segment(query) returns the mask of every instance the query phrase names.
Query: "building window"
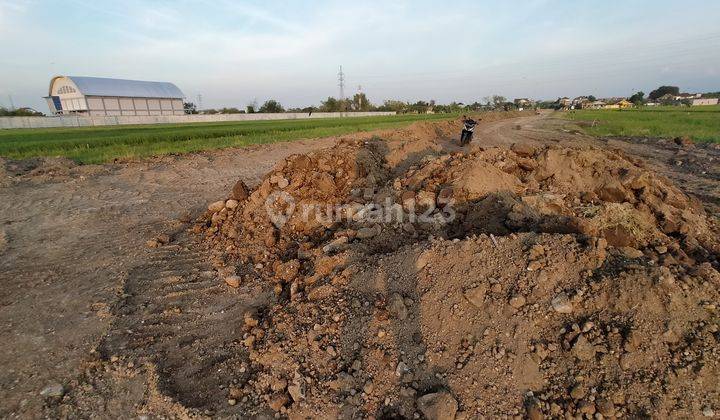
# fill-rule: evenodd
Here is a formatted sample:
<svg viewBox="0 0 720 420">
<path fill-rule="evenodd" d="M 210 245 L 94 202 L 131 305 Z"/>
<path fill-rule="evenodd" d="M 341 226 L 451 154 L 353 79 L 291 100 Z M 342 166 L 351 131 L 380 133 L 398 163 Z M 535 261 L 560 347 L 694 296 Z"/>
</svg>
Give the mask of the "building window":
<svg viewBox="0 0 720 420">
<path fill-rule="evenodd" d="M 69 86 L 63 86 L 59 88 L 57 93 L 60 94 L 65 94 L 76 93 L 76 90 L 73 88 Z"/>
</svg>

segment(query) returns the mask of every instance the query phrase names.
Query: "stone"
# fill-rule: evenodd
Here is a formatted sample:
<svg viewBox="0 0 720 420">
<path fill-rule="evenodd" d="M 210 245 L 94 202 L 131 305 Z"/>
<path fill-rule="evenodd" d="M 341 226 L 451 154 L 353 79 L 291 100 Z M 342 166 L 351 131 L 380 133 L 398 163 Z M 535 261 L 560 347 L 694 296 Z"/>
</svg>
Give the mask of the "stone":
<svg viewBox="0 0 720 420">
<path fill-rule="evenodd" d="M 401 295 L 397 293 L 394 293 L 390 296 L 388 308 L 391 314 L 396 318 L 400 320 L 405 320 L 408 316 L 408 310 L 405 304 L 404 300 Z"/>
<path fill-rule="evenodd" d="M 454 420 L 458 409 L 458 404 L 455 398 L 447 391 L 441 391 L 424 395 L 417 400 L 417 407 L 427 420 Z"/>
<path fill-rule="evenodd" d="M 59 399 L 63 397 L 65 393 L 64 385 L 58 383 L 54 383 L 45 387 L 40 393 L 40 395 L 46 398 L 52 398 Z"/>
<path fill-rule="evenodd" d="M 572 349 L 572 354 L 578 359 L 583 361 L 587 361 L 593 359 L 595 355 L 596 351 L 595 347 L 587 340 L 583 334 L 580 334 L 577 339 Z"/>
<path fill-rule="evenodd" d="M 377 235 L 377 229 L 373 227 L 363 227 L 358 230 L 357 233 L 356 237 L 360 239 L 366 239 L 371 238 Z"/>
<path fill-rule="evenodd" d="M 635 259 L 640 258 L 644 256 L 643 252 L 635 248 L 627 246 L 623 247 L 621 247 L 620 250 L 625 257 L 629 259 Z"/>
<path fill-rule="evenodd" d="M 517 295 L 519 296 L 515 296 L 510 299 L 509 304 L 514 308 L 518 309 L 525 305 L 526 301 L 525 297 L 521 295 Z"/>
<path fill-rule="evenodd" d="M 280 409 L 288 403 L 288 399 L 287 394 L 283 393 L 279 393 L 272 396 L 268 402 L 269 407 L 276 412 L 282 410 Z"/>
<path fill-rule="evenodd" d="M 542 420 L 544 417 L 541 410 L 540 409 L 537 404 L 530 404 L 527 408 L 526 410 L 528 419 L 533 420 Z"/>
<path fill-rule="evenodd" d="M 415 199 L 416 211 L 425 211 L 429 209 L 435 209 L 436 200 L 435 193 L 430 191 L 423 190 L 416 194 Z"/>
<path fill-rule="evenodd" d="M 233 210 L 237 208 L 239 204 L 237 200 L 231 199 L 230 199 L 225 202 L 225 207 L 231 210 Z"/>
<path fill-rule="evenodd" d="M 242 180 L 238 180 L 233 187 L 231 194 L 231 198 L 238 201 L 243 201 L 247 198 L 249 194 L 249 190 L 245 184 Z"/>
<path fill-rule="evenodd" d="M 686 136 L 678 136 L 680 137 L 675 137 L 673 141 L 676 145 L 686 147 L 690 147 L 694 145 L 693 141 L 690 137 Z"/>
<path fill-rule="evenodd" d="M 208 205 L 208 210 L 211 212 L 215 213 L 219 212 L 225 208 L 225 201 L 217 201 Z"/>
<path fill-rule="evenodd" d="M 240 286 L 241 282 L 241 277 L 240 277 L 236 275 L 232 275 L 225 278 L 225 283 L 229 286 L 233 288 L 237 288 Z"/>
<path fill-rule="evenodd" d="M 347 246 L 349 241 L 348 237 L 342 236 L 332 241 L 326 245 L 322 248 L 324 253 L 332 253 L 344 250 Z M 298 251 L 298 255 L 300 255 L 300 251 Z M 310 259 L 309 255 L 308 258 L 303 259 Z"/>
<path fill-rule="evenodd" d="M 485 295 L 487 290 L 487 286 L 485 284 L 481 284 L 480 286 L 466 290 L 464 294 L 465 298 L 474 306 L 478 308 L 482 308 L 483 307 Z"/>
<path fill-rule="evenodd" d="M 537 152 L 537 148 L 527 143 L 513 143 L 511 146 L 511 150 L 521 157 L 532 157 Z"/>
<path fill-rule="evenodd" d="M 298 275 L 300 268 L 300 263 L 298 259 L 294 259 L 281 264 L 276 268 L 275 273 L 278 278 L 285 282 L 288 282 L 294 279 Z"/>
<path fill-rule="evenodd" d="M 551 302 L 551 305 L 554 310 L 559 313 L 568 314 L 573 312 L 573 307 L 572 303 L 566 293 L 562 292 L 553 298 Z"/>
<path fill-rule="evenodd" d="M 305 399 L 306 395 L 306 387 L 303 378 L 297 378 L 292 384 L 287 387 L 287 390 L 294 402 L 298 402 Z"/>
<path fill-rule="evenodd" d="M 280 189 L 282 189 L 286 188 L 289 184 L 289 182 L 286 178 L 282 177 L 278 179 L 277 184 Z"/>
</svg>

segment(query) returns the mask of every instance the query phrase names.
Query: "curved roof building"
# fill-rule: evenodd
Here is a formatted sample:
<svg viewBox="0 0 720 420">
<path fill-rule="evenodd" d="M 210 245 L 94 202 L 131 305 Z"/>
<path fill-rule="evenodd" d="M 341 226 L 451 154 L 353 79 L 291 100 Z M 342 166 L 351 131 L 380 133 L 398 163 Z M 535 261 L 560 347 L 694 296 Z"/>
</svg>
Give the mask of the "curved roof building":
<svg viewBox="0 0 720 420">
<path fill-rule="evenodd" d="M 51 112 L 56 115 L 76 114 L 110 116 L 169 115 L 183 115 L 183 94 L 177 86 L 168 82 L 156 82 L 90 77 L 64 76 L 56 76 L 50 80 L 49 92 L 46 98 Z"/>
</svg>

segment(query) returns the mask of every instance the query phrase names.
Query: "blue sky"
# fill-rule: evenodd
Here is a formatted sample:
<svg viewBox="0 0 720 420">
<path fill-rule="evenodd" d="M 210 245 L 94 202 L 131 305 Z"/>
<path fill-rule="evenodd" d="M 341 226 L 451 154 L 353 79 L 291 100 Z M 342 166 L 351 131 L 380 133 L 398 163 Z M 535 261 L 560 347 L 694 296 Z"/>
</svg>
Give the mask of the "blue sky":
<svg viewBox="0 0 720 420">
<path fill-rule="evenodd" d="M 679 85 L 683 91 L 720 91 L 720 1 L 552 1 L 548 0 L 443 2 L 435 1 L 353 2 L 310 1 L 302 2 L 250 1 L 102 1 L 78 0 L 48 1 L 0 0 L 0 105 L 8 106 L 11 94 L 16 106 L 27 105 L 46 112 L 44 100 L 51 75 L 61 74 L 175 82 L 192 101 L 202 93 L 204 107 L 238 106 L 274 97 L 286 106 L 306 106 L 338 94 L 337 79 L 338 64 L 344 65 L 347 95 L 356 92 L 359 85 L 374 103 L 387 99 L 473 102 L 493 94 L 515 97 L 551 98 L 589 94 L 600 96 L 627 96 L 637 89 L 647 92 L 661 84 Z"/>
</svg>

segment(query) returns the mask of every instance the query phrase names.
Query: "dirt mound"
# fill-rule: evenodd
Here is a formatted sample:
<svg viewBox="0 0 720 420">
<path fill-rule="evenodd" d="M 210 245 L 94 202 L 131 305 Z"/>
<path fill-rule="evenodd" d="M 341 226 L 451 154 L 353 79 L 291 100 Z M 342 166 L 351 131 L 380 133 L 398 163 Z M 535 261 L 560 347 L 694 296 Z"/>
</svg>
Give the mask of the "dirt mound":
<svg viewBox="0 0 720 420">
<path fill-rule="evenodd" d="M 716 221 L 706 215 L 701 205 L 664 179 L 620 152 L 595 149 L 537 148 L 524 145 L 448 154 L 444 145 L 456 130 L 457 122 L 416 125 L 393 138 L 349 139 L 330 149 L 307 155 L 291 156 L 270 172 L 253 192 L 239 182 L 227 200 L 213 202 L 194 230 L 204 234 L 215 264 L 231 290 L 252 294 L 259 289 L 274 290 L 275 302 L 245 314 L 243 342 L 249 353 L 249 366 L 243 366 L 241 379 L 228 389 L 228 397 L 244 415 L 279 412 L 294 418 L 324 416 L 350 418 L 365 416 L 447 418 L 474 418 L 481 415 L 559 415 L 646 416 L 695 416 L 720 407 L 720 390 L 713 385 L 718 372 L 718 258 L 720 251 Z"/>
</svg>

